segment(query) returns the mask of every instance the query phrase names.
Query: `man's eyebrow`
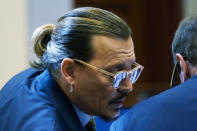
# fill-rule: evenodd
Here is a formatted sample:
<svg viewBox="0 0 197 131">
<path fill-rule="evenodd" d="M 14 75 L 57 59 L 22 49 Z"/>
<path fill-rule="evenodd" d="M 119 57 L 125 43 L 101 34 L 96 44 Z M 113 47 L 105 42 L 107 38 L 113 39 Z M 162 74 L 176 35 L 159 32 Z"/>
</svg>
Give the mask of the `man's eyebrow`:
<svg viewBox="0 0 197 131">
<path fill-rule="evenodd" d="M 124 64 L 118 63 L 113 65 L 112 65 L 104 68 L 104 69 L 110 71 L 108 70 L 113 70 L 115 68 L 120 67 Z"/>
<path fill-rule="evenodd" d="M 118 70 L 122 70 L 126 68 L 129 69 L 130 69 L 135 61 L 132 61 L 129 65 L 129 67 L 124 65 L 126 64 L 124 63 L 119 63 L 103 68 L 108 71 L 112 71 L 116 68 L 118 68 Z"/>
</svg>

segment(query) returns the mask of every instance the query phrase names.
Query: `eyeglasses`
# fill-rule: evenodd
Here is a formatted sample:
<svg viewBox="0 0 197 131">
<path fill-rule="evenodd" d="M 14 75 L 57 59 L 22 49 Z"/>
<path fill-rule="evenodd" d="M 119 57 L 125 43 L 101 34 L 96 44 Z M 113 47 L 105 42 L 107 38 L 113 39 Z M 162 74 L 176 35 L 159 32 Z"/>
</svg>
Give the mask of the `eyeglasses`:
<svg viewBox="0 0 197 131">
<path fill-rule="evenodd" d="M 88 67 L 98 71 L 109 76 L 113 77 L 113 85 L 114 89 L 118 89 L 121 82 L 128 77 L 129 77 L 130 82 L 133 84 L 136 82 L 140 75 L 144 67 L 139 64 L 135 62 L 134 61 L 135 68 L 134 68 L 129 71 L 122 71 L 118 72 L 115 74 L 102 69 L 94 66 L 78 59 L 72 59 Z"/>
<path fill-rule="evenodd" d="M 176 80 L 175 77 L 176 76 L 175 73 L 176 71 L 180 72 L 180 64 L 177 62 L 174 67 L 171 78 L 170 86 L 171 88 L 177 85 L 179 85 L 174 81 Z"/>
</svg>

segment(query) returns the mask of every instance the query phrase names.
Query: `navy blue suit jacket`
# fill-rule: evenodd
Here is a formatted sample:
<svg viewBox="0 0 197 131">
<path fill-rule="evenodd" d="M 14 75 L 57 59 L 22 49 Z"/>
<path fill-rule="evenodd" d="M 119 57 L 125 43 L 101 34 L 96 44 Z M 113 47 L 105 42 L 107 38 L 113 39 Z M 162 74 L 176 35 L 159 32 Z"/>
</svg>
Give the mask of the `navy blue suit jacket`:
<svg viewBox="0 0 197 131">
<path fill-rule="evenodd" d="M 197 75 L 195 75 L 195 76 L 188 80 L 186 82 L 166 91 L 163 92 L 158 95 L 152 97 L 138 104 L 132 108 L 112 124 L 110 131 L 197 131 Z"/>
<path fill-rule="evenodd" d="M 26 70 L 12 78 L 3 88 L 0 92 L 0 131 L 72 131 L 82 131 L 84 130 L 71 104 L 66 96 L 46 69 L 44 72 L 31 68 Z"/>
</svg>

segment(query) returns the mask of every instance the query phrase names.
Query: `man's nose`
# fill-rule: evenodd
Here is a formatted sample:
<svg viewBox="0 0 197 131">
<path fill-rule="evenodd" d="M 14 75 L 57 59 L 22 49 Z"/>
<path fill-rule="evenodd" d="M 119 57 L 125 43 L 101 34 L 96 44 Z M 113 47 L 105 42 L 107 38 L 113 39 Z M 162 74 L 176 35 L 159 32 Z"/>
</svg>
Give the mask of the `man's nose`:
<svg viewBox="0 0 197 131">
<path fill-rule="evenodd" d="M 127 78 L 121 81 L 119 86 L 118 91 L 128 93 L 132 91 L 133 90 L 133 86 L 128 76 Z"/>
</svg>

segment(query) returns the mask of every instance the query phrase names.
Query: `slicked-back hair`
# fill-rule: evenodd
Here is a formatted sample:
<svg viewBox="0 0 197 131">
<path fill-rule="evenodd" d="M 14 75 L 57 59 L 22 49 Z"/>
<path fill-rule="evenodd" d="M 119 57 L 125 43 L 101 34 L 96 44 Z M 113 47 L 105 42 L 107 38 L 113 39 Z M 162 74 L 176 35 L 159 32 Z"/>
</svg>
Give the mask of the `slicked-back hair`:
<svg viewBox="0 0 197 131">
<path fill-rule="evenodd" d="M 68 12 L 59 18 L 56 25 L 48 24 L 40 27 L 34 32 L 33 37 L 34 51 L 37 56 L 37 59 L 34 59 L 31 65 L 34 67 L 42 69 L 48 69 L 54 76 L 57 75 L 57 71 L 60 69 L 61 63 L 64 58 L 79 59 L 87 62 L 93 58 L 94 54 L 94 49 L 91 43 L 92 41 L 92 37 L 96 35 L 109 36 L 109 37 L 118 38 L 126 40 L 131 36 L 131 32 L 129 26 L 119 17 L 113 13 L 102 9 L 90 7 L 80 7 L 82 8 L 77 8 Z"/>
</svg>

